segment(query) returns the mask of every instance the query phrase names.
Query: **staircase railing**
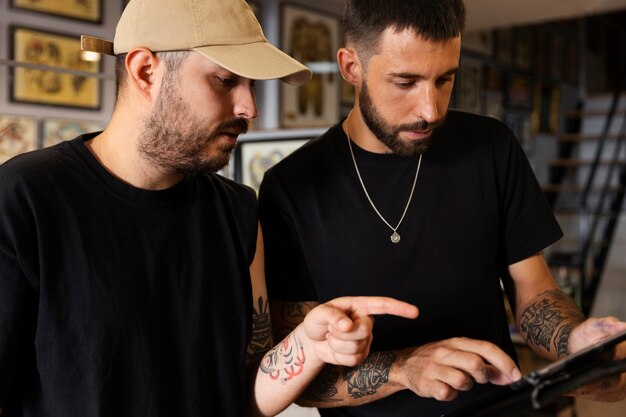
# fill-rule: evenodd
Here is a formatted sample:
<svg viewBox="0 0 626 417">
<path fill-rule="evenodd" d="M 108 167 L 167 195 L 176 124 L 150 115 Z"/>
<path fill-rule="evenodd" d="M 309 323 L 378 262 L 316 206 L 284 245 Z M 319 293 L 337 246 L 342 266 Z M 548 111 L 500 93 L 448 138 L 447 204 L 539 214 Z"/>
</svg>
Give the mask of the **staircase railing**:
<svg viewBox="0 0 626 417">
<path fill-rule="evenodd" d="M 626 131 L 626 114 L 623 118 L 619 133 L 616 139 L 613 157 L 606 172 L 603 184 L 594 207 L 591 207 L 589 198 L 593 188 L 597 183 L 598 169 L 615 116 L 623 90 L 626 85 L 626 34 L 624 30 L 620 30 L 621 47 L 619 55 L 618 76 L 608 112 L 600 135 L 597 141 L 596 151 L 579 201 L 579 209 L 580 233 L 578 261 L 579 273 L 579 287 L 576 293 L 577 299 L 586 315 L 590 312 L 594 296 L 605 266 L 608 253 L 615 231 L 621 207 L 624 197 L 624 190 L 626 178 L 625 167 L 621 167 L 621 172 L 618 190 L 613 193 L 613 200 L 611 205 L 615 210 L 610 211 L 615 214 L 606 221 L 603 236 L 603 245 L 593 259 L 593 268 L 591 275 L 587 273 L 589 259 L 593 241 L 604 210 L 606 198 L 611 195 L 612 187 L 611 181 L 616 169 L 620 164 L 620 155 Z"/>
</svg>

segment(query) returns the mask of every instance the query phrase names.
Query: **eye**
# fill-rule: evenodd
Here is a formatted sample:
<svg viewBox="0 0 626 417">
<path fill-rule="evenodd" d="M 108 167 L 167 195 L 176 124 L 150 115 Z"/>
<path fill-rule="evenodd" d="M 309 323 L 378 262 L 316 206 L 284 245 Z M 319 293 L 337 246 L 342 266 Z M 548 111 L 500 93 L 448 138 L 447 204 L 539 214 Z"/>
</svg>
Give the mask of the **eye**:
<svg viewBox="0 0 626 417">
<path fill-rule="evenodd" d="M 221 85 L 225 87 L 229 87 L 229 88 L 234 86 L 236 82 L 236 80 L 232 78 L 216 76 L 216 78 Z"/>
<path fill-rule="evenodd" d="M 442 86 L 453 81 L 454 80 L 454 76 L 445 76 L 447 77 L 443 77 L 437 80 L 437 83 L 436 81 L 437 86 Z"/>
<path fill-rule="evenodd" d="M 414 82 L 410 81 L 403 81 L 401 82 L 395 82 L 395 85 L 401 89 L 407 89 L 413 86 L 414 84 Z"/>
</svg>

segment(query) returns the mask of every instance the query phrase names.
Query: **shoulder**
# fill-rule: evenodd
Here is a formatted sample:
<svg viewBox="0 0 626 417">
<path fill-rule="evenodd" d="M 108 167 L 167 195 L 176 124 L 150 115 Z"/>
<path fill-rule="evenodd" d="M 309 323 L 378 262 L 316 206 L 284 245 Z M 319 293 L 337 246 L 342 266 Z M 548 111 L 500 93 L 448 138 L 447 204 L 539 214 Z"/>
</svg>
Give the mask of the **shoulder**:
<svg viewBox="0 0 626 417">
<path fill-rule="evenodd" d="M 7 161 L 0 166 L 0 183 L 5 190 L 8 185 L 14 187 L 20 184 L 33 184 L 44 183 L 52 178 L 54 174 L 61 170 L 68 155 L 71 151 L 68 143 L 64 142 L 52 147 L 33 151 L 21 154 Z"/>
<path fill-rule="evenodd" d="M 250 187 L 236 182 L 230 179 L 216 173 L 205 174 L 200 176 L 200 181 L 210 185 L 219 196 L 221 200 L 228 208 L 228 209 L 244 213 L 256 213 L 256 207 L 257 203 L 256 192 Z"/>
<path fill-rule="evenodd" d="M 456 110 L 450 110 L 447 115 L 443 125 L 438 128 L 435 132 L 434 140 L 435 146 L 440 146 L 443 148 L 454 148 L 464 153 L 470 150 L 482 150 L 499 154 L 503 152 L 507 153 L 520 148 L 519 143 L 512 130 L 504 123 L 494 117 Z"/>
<path fill-rule="evenodd" d="M 341 132 L 340 125 L 335 125 L 319 136 L 310 140 L 272 167 L 266 171 L 263 182 L 272 181 L 276 178 L 295 178 L 302 179 L 303 176 L 309 178 L 314 177 L 316 172 L 322 172 L 326 170 L 328 165 L 332 163 L 332 159 L 335 154 L 335 145 Z"/>
<path fill-rule="evenodd" d="M 503 122 L 493 117 L 459 110 L 451 109 L 448 113 L 442 129 L 453 132 L 457 132 L 466 135 L 490 137 L 496 134 L 513 136 L 510 128 Z"/>
</svg>

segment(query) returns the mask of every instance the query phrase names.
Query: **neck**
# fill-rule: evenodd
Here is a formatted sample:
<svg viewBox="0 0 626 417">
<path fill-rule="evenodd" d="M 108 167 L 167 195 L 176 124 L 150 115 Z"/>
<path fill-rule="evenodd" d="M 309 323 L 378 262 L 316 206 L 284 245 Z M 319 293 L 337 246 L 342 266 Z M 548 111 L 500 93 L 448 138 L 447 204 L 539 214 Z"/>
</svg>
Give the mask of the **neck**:
<svg viewBox="0 0 626 417">
<path fill-rule="evenodd" d="M 370 152 L 384 154 L 392 153 L 392 151 L 375 136 L 367 126 L 358 107 L 358 103 L 356 102 L 354 107 L 350 112 L 343 123 L 343 130 L 349 138 L 361 148 Z"/>
<path fill-rule="evenodd" d="M 141 124 L 135 121 L 143 119 L 137 115 L 125 116 L 123 112 L 115 111 L 110 123 L 102 133 L 86 143 L 87 147 L 99 162 L 108 172 L 119 180 L 137 188 L 148 190 L 160 190 L 169 188 L 182 180 L 183 175 L 168 172 L 146 160 L 138 150 L 138 141 L 141 134 Z"/>
</svg>

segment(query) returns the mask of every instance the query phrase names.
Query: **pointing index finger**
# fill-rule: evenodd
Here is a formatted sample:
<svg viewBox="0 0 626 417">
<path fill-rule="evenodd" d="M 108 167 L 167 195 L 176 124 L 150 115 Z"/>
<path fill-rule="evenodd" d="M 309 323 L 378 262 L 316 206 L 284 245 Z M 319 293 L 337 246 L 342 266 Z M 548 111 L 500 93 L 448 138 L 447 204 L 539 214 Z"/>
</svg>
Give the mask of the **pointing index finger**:
<svg viewBox="0 0 626 417">
<path fill-rule="evenodd" d="M 387 314 L 411 319 L 417 317 L 419 313 L 418 308 L 411 304 L 390 297 L 372 296 L 360 296 L 358 297 L 341 297 L 331 300 L 327 304 L 343 311 L 354 319 L 371 315 Z"/>
</svg>

